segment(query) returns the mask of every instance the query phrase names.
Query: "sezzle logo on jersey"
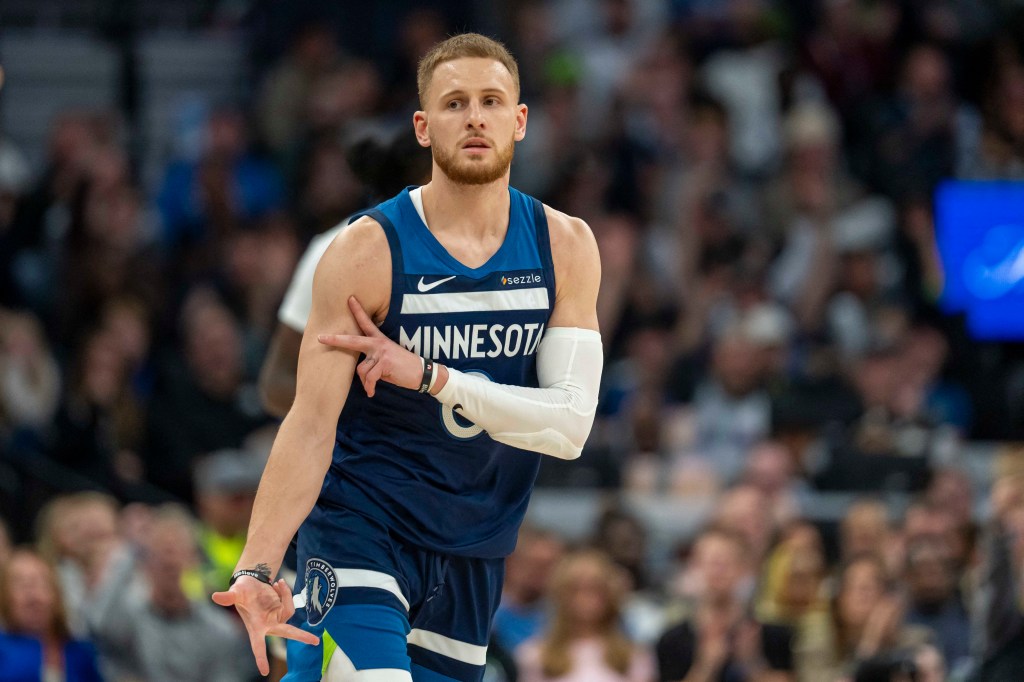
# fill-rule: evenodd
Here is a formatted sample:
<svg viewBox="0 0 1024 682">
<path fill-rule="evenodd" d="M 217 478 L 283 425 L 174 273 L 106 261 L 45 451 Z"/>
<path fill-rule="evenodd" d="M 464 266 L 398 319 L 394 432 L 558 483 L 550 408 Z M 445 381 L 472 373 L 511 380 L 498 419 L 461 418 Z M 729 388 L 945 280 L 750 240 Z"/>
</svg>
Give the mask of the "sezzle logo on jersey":
<svg viewBox="0 0 1024 682">
<path fill-rule="evenodd" d="M 532 273 L 531 274 L 510 276 L 502 276 L 501 283 L 503 286 L 514 285 L 537 284 L 541 284 L 543 280 L 540 274 Z"/>
<path fill-rule="evenodd" d="M 446 325 L 438 327 L 429 325 L 416 327 L 410 332 L 404 326 L 400 328 L 400 345 L 413 353 L 435 360 L 456 360 L 462 358 L 487 358 L 525 356 L 535 354 L 544 330 L 544 323 L 503 325 L 499 324 Z"/>
</svg>

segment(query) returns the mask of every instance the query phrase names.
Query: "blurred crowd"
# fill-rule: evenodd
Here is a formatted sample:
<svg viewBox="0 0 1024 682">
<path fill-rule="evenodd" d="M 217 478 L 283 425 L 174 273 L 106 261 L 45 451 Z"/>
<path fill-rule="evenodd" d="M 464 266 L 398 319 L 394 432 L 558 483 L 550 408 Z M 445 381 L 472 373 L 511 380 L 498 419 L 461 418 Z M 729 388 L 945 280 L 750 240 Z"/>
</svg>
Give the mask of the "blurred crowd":
<svg viewBox="0 0 1024 682">
<path fill-rule="evenodd" d="M 607 359 L 597 424 L 582 459 L 545 463 L 539 484 L 708 502 L 712 511 L 659 568 L 650 564 L 644 520 L 611 503 L 583 544 L 527 527 L 511 560 L 488 673 L 492 680 L 723 680 L 1019 680 L 1024 669 L 1024 453 L 1007 446 L 990 491 L 967 474 L 966 444 L 1024 439 L 1024 356 L 1019 343 L 978 343 L 937 304 L 945 282 L 933 222 L 932 191 L 946 178 L 1024 180 L 1024 5 L 1013 0 L 530 0 L 500 4 L 500 34 L 519 61 L 529 134 L 516 148 L 511 184 L 590 224 L 601 248 L 603 275 L 599 312 Z M 255 488 L 276 429 L 259 376 L 293 270 L 310 239 L 372 202 L 397 171 L 381 164 L 380 153 L 416 110 L 415 64 L 431 45 L 472 22 L 425 5 L 398 18 L 388 59 L 355 54 L 329 22 L 303 21 L 276 62 L 255 66 L 246 101 L 207 101 L 201 118 L 180 129 L 155 183 L 143 182 L 124 111 L 68 111 L 53 120 L 44 168 L 30 168 L 18 146 L 0 136 L 0 643 L 0 681 L 15 664 L 70 680 L 243 680 L 256 676 L 239 623 L 206 598 L 225 585 L 242 546 Z M 806 510 L 808 496 L 830 490 L 858 497 L 832 529 Z M 909 505 L 885 504 L 889 493 L 903 494 Z"/>
</svg>

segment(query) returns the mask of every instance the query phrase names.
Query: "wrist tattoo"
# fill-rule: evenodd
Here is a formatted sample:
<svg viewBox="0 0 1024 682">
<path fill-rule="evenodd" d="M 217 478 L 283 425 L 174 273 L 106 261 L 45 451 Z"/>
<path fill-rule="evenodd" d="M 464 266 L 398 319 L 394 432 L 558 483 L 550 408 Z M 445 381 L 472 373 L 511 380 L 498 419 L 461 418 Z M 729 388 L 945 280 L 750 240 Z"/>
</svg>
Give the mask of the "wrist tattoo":
<svg viewBox="0 0 1024 682">
<path fill-rule="evenodd" d="M 270 568 L 268 564 L 261 562 L 256 565 L 252 570 L 262 575 L 269 581 L 271 574 Z"/>
</svg>

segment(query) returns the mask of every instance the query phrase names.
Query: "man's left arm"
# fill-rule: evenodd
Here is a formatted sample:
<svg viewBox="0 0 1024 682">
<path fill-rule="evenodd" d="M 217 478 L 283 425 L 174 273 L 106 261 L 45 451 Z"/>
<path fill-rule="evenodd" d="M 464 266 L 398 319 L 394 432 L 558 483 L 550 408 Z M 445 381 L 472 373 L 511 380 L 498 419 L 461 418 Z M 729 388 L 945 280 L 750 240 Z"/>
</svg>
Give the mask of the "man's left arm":
<svg viewBox="0 0 1024 682">
<path fill-rule="evenodd" d="M 495 440 L 515 447 L 568 460 L 579 457 L 593 424 L 603 364 L 603 353 L 597 315 L 597 301 L 601 272 L 598 248 L 589 227 L 583 221 L 548 209 L 549 228 L 556 280 L 555 304 L 546 330 L 537 351 L 538 388 L 494 383 L 480 377 L 437 365 L 437 377 L 430 392 L 440 402 L 481 427 Z M 421 383 L 422 366 L 419 358 L 381 334 L 367 316 L 353 310 L 364 335 L 375 338 L 379 348 L 374 351 L 386 368 L 369 383 L 363 378 L 368 394 L 373 395 L 373 384 L 378 379 L 409 388 L 417 388 Z M 321 335 L 320 342 L 350 349 L 355 341 L 351 336 Z"/>
</svg>

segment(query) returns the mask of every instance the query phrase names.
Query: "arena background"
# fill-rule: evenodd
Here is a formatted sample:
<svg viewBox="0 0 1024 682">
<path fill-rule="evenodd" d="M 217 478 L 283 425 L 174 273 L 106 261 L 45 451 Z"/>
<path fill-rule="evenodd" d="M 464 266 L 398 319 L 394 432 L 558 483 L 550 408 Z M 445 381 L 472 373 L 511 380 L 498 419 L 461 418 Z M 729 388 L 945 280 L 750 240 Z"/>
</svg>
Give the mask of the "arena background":
<svg viewBox="0 0 1024 682">
<path fill-rule="evenodd" d="M 1014 0 L 570 0 L 327 3 L 261 0 L 4 0 L 0 19 L 0 567 L 15 544 L 33 546 L 56 570 L 72 637 L 94 641 L 108 679 L 138 679 L 143 651 L 125 654 L 131 638 L 93 616 L 104 611 L 112 582 L 137 587 L 126 609 L 215 610 L 205 600 L 231 573 L 276 422 L 261 408 L 259 373 L 294 266 L 310 239 L 370 201 L 364 180 L 394 172 L 387 167 L 352 168 L 353 144 L 385 145 L 416 110 L 415 61 L 430 45 L 452 33 L 473 29 L 504 40 L 519 60 L 529 131 L 512 164 L 513 185 L 589 222 L 602 250 L 603 278 L 599 312 L 607 356 L 598 419 L 581 460 L 545 462 L 531 509 L 530 551 L 509 564 L 509 596 L 537 605 L 556 557 L 569 548 L 597 545 L 628 571 L 632 585 L 622 604 L 627 635 L 650 650 L 701 592 L 691 542 L 709 524 L 739 535 L 753 560 L 743 569 L 752 613 L 789 624 L 799 679 L 820 680 L 799 655 L 836 614 L 839 562 L 864 553 L 880 556 L 894 593 L 903 595 L 890 629 L 928 625 L 954 679 L 1024 679 L 998 667 L 1024 649 L 1018 583 L 1024 557 L 1024 447 L 1024 255 L 1024 3 Z M 188 640 L 238 652 L 219 680 L 254 679 L 255 669 L 236 623 L 208 638 L 198 616 Z M 34 632 L 11 610 L 16 590 L 10 570 L 0 588 L 0 624 L 11 634 Z M 789 609 L 786 584 L 799 564 L 812 596 Z M 492 679 L 512 679 L 508 662 L 491 670 Z M 171 627 L 147 611 L 145 628 Z"/>
</svg>

